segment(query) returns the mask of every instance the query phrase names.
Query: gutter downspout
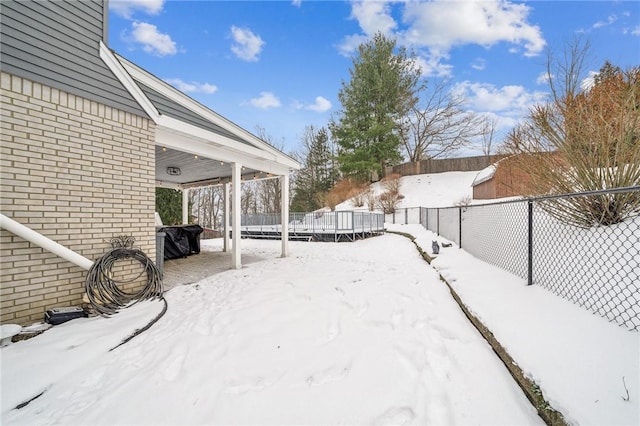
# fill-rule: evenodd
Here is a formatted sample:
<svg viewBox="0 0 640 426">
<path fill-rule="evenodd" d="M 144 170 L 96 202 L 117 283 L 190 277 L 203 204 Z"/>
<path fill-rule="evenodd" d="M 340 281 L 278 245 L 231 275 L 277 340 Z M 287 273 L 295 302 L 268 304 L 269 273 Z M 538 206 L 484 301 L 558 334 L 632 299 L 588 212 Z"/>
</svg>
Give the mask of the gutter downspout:
<svg viewBox="0 0 640 426">
<path fill-rule="evenodd" d="M 89 270 L 92 266 L 94 262 L 60 244 L 16 221 L 0 213 L 0 228 L 4 229 L 11 233 L 24 239 L 84 269 Z"/>
</svg>

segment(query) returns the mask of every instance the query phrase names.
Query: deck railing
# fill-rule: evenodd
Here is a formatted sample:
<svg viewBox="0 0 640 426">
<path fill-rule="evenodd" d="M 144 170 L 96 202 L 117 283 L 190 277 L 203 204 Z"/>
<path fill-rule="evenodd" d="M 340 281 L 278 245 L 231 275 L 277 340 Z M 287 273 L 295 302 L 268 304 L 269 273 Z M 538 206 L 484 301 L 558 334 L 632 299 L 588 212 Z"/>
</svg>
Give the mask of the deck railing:
<svg viewBox="0 0 640 426">
<path fill-rule="evenodd" d="M 340 241 L 347 240 L 352 241 L 356 239 L 384 232 L 384 215 L 380 213 L 368 212 L 340 211 L 333 211 L 321 212 L 297 213 L 290 213 L 288 224 L 289 234 L 295 238 L 304 238 Z M 241 230 L 244 236 L 264 236 L 279 235 L 281 231 L 281 213 L 241 215 Z"/>
</svg>

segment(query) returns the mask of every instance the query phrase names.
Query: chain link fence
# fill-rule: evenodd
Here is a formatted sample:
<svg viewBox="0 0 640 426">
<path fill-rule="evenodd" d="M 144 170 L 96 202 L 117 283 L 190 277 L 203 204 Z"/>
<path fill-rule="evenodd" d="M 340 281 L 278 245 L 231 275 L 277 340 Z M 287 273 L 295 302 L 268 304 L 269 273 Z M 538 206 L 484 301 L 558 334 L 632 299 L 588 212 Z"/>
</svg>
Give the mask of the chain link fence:
<svg viewBox="0 0 640 426">
<path fill-rule="evenodd" d="M 618 190 L 600 191 L 556 197 L 545 197 L 505 202 L 444 208 L 421 208 L 418 221 L 405 221 L 399 223 L 419 223 L 429 230 L 453 242 L 476 257 L 521 277 L 529 284 L 539 285 L 566 299 L 631 330 L 640 331 L 640 207 L 640 186 Z M 570 204 L 596 207 L 595 219 L 590 226 L 584 223 L 576 225 Z M 626 217 L 622 221 L 614 212 L 625 208 L 624 203 L 627 207 Z M 607 222 L 609 217 L 616 217 L 612 224 L 602 225 L 597 222 Z M 597 209 L 602 209 L 602 215 L 598 218 Z M 396 217 L 402 217 L 402 208 Z"/>
</svg>

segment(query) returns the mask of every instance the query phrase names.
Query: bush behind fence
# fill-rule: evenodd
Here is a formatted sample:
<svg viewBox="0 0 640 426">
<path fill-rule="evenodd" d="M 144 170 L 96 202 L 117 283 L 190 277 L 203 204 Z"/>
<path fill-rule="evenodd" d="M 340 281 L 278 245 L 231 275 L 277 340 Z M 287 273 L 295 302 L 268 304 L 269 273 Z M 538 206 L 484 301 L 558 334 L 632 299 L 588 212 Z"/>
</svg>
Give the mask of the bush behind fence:
<svg viewBox="0 0 640 426">
<path fill-rule="evenodd" d="M 541 286 L 564 298 L 631 330 L 640 331 L 640 210 L 634 213 L 623 221 L 613 225 L 585 228 L 568 224 L 548 212 L 548 197 L 487 204 L 441 208 L 417 208 L 399 209 L 392 215 L 385 216 L 388 223 L 419 224 L 453 242 L 476 257 L 510 272 L 524 279 L 527 283 Z M 634 191 L 640 196 L 640 187 L 615 191 L 602 191 L 586 194 L 572 194 L 565 197 L 592 197 Z"/>
</svg>

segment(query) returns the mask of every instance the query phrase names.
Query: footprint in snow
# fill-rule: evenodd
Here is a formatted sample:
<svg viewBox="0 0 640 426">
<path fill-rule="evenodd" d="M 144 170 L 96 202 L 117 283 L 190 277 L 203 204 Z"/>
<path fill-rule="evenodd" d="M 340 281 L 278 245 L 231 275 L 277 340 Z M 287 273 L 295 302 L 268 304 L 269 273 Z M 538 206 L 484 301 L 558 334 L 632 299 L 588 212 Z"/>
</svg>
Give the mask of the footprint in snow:
<svg viewBox="0 0 640 426">
<path fill-rule="evenodd" d="M 175 348 L 172 352 L 168 358 L 162 363 L 159 370 L 162 371 L 162 374 L 167 381 L 173 381 L 180 375 L 186 355 L 186 350 L 181 348 Z"/>
<path fill-rule="evenodd" d="M 402 310 L 398 310 L 396 311 L 395 311 L 391 314 L 390 323 L 391 326 L 394 330 L 398 328 L 404 323 L 405 315 L 404 311 Z"/>
<path fill-rule="evenodd" d="M 429 360 L 425 348 L 421 345 L 414 345 L 416 346 L 403 348 L 399 346 L 395 346 L 394 349 L 399 360 L 410 369 L 411 372 L 416 373 L 420 373 L 429 366 Z"/>
<path fill-rule="evenodd" d="M 229 381 L 225 383 L 225 393 L 237 395 L 242 394 L 253 391 L 259 391 L 274 384 L 277 381 L 274 379 L 266 379 L 260 376 L 250 377 L 233 380 Z"/>
<path fill-rule="evenodd" d="M 394 407 L 389 409 L 375 419 L 372 423 L 375 425 L 404 425 L 409 423 L 416 417 L 415 413 L 412 408 L 404 406 L 406 407 Z"/>
<path fill-rule="evenodd" d="M 350 371 L 351 367 L 351 361 L 345 365 L 335 365 L 324 370 L 314 374 L 308 377 L 306 381 L 309 386 L 322 385 L 326 383 L 342 380 L 347 377 Z"/>
<path fill-rule="evenodd" d="M 198 317 L 193 326 L 193 331 L 198 334 L 206 336 L 211 334 L 212 330 L 212 325 L 214 322 L 215 316 L 210 312 L 202 312 Z"/>
<path fill-rule="evenodd" d="M 362 301 L 358 302 L 354 305 L 345 301 L 342 301 L 342 304 L 348 308 L 351 311 L 359 318 L 361 318 L 367 310 L 368 310 L 369 306 L 368 302 L 364 301 Z"/>
<path fill-rule="evenodd" d="M 329 342 L 333 340 L 338 337 L 341 333 L 341 323 L 339 315 L 338 317 L 333 317 L 330 321 L 327 328 L 326 341 Z"/>
</svg>

